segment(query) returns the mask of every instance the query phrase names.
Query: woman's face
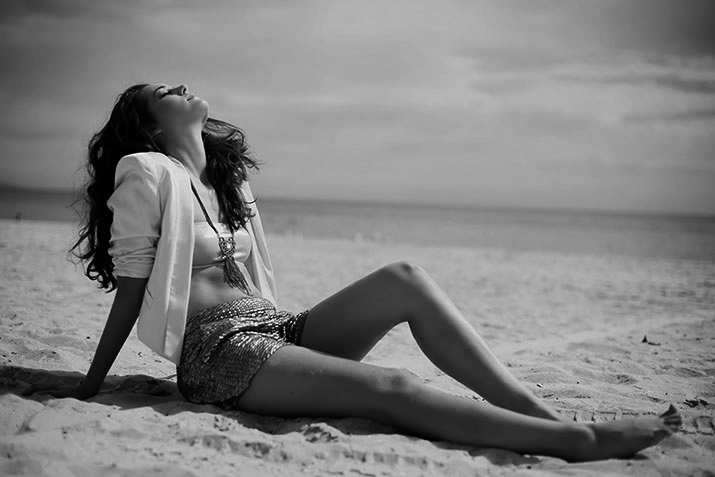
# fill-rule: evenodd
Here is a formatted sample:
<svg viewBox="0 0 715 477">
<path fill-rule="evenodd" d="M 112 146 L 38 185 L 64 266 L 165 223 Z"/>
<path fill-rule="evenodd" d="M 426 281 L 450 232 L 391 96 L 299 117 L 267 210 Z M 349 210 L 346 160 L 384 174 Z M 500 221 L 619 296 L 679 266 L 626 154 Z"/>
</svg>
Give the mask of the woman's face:
<svg viewBox="0 0 715 477">
<path fill-rule="evenodd" d="M 187 86 L 182 84 L 174 87 L 160 83 L 147 85 L 144 89 L 143 93 L 147 103 L 147 107 L 162 131 L 180 131 L 189 126 L 198 125 L 202 127 L 208 117 L 209 106 L 207 102 L 198 97 L 188 93 Z"/>
</svg>

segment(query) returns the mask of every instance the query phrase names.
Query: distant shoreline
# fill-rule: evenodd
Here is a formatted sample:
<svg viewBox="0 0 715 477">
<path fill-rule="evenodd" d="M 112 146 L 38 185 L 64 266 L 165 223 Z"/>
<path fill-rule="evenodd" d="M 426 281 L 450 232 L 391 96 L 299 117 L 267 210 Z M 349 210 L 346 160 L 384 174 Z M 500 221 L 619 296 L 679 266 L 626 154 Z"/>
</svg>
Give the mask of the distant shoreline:
<svg viewBox="0 0 715 477">
<path fill-rule="evenodd" d="M 269 196 L 262 198 L 262 194 L 256 194 L 258 200 L 263 204 L 301 207 L 306 206 L 315 209 L 327 207 L 388 208 L 412 209 L 416 211 L 432 210 L 437 211 L 458 211 L 468 213 L 481 213 L 514 214 L 521 215 L 525 214 L 599 216 L 636 218 L 715 220 L 715 214 L 638 211 L 627 210 L 617 211 L 594 209 L 549 208 L 537 207 L 516 207 L 489 205 L 477 205 L 442 203 L 427 203 L 364 201 L 337 199 L 303 198 L 294 198 Z M 43 202 L 49 199 L 56 199 L 56 203 L 62 203 L 69 209 L 78 197 L 74 192 L 70 191 L 24 188 L 0 184 L 0 218 L 10 218 L 6 202 L 25 201 L 32 201 Z M 65 219 L 43 218 L 39 220 L 67 220 Z M 36 220 L 39 218 L 27 216 L 27 220 Z M 71 220 L 77 219 L 74 214 Z"/>
<path fill-rule="evenodd" d="M 263 199 L 259 196 L 258 201 L 265 230 L 270 234 L 293 236 L 336 238 L 357 242 L 410 243 L 420 245 L 438 245 L 523 251 L 563 252 L 580 254 L 703 260 L 715 262 L 715 217 L 638 215 L 557 211 L 534 211 L 507 209 L 483 209 L 460 207 L 357 203 L 334 201 Z M 75 197 L 70 193 L 38 192 L 0 190 L 0 218 L 78 223 L 78 215 L 70 206 Z"/>
</svg>

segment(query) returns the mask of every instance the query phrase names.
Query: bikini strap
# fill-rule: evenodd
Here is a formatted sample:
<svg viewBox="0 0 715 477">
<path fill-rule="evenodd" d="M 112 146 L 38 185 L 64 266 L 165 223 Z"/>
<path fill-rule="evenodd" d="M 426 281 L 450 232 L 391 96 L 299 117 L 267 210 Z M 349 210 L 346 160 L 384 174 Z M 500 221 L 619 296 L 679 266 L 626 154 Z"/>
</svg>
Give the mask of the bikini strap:
<svg viewBox="0 0 715 477">
<path fill-rule="evenodd" d="M 198 202 L 207 221 L 209 225 L 214 231 L 218 235 L 220 235 L 218 231 L 214 225 L 201 199 L 192 181 L 190 181 L 191 188 Z"/>
</svg>

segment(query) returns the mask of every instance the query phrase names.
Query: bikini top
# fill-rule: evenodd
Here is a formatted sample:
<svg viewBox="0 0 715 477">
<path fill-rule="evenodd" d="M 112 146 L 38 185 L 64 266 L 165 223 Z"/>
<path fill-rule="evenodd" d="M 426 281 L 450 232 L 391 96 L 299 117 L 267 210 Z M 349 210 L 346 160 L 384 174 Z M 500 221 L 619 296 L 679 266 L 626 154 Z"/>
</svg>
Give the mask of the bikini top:
<svg viewBox="0 0 715 477">
<path fill-rule="evenodd" d="M 194 245 L 192 270 L 197 271 L 209 268 L 218 265 L 223 265 L 223 262 L 217 238 L 216 233 L 207 222 L 194 222 L 194 229 L 195 240 Z M 234 233 L 235 247 L 234 257 L 237 262 L 245 263 L 251 251 L 251 237 L 245 228 L 241 228 Z M 214 223 L 222 237 L 230 237 L 231 235 L 228 225 L 223 223 Z"/>
</svg>

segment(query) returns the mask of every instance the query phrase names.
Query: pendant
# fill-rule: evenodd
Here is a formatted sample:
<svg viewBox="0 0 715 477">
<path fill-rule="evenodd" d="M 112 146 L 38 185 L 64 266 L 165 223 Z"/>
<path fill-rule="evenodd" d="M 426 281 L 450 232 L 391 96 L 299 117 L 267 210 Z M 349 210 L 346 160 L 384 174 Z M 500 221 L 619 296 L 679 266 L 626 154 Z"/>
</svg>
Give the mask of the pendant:
<svg viewBox="0 0 715 477">
<path fill-rule="evenodd" d="M 219 240 L 219 244 L 220 250 L 222 254 L 222 260 L 233 259 L 235 251 L 235 240 L 233 234 L 229 238 L 218 236 Z"/>
<path fill-rule="evenodd" d="M 250 288 L 239 268 L 235 260 L 234 254 L 235 252 L 235 240 L 233 234 L 227 238 L 218 235 L 219 241 L 219 245 L 224 265 L 224 281 L 230 286 L 234 288 L 239 288 L 248 293 L 250 293 Z"/>
</svg>

